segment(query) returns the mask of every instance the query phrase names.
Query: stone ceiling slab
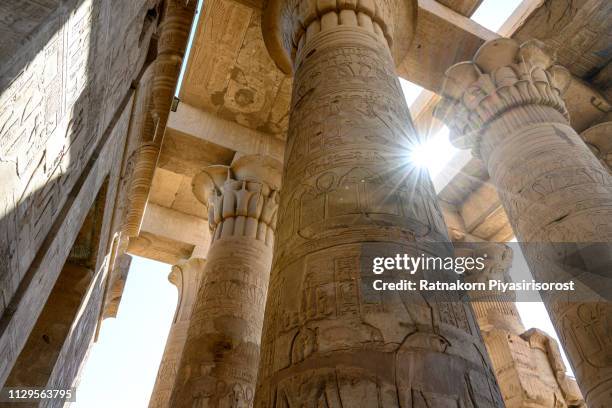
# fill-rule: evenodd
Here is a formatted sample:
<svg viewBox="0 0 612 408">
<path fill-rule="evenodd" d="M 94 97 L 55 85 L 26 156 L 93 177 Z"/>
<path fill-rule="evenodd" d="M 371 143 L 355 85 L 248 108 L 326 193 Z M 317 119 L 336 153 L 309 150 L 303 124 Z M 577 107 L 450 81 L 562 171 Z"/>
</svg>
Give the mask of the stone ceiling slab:
<svg viewBox="0 0 612 408">
<path fill-rule="evenodd" d="M 558 62 L 579 78 L 588 79 L 595 75 L 612 60 L 612 3 L 608 0 L 560 1 L 546 0 L 530 15 L 512 36 L 520 42 L 533 38 L 541 40 L 557 52 Z"/>
<path fill-rule="evenodd" d="M 420 0 L 417 21 L 416 34 L 406 58 L 397 67 L 398 75 L 424 88 L 438 93 L 442 85 L 444 71 L 455 63 L 471 59 L 479 47 L 487 40 L 496 38 L 499 36 L 483 27 L 477 23 L 434 0 Z"/>
<path fill-rule="evenodd" d="M 151 188 L 149 199 L 150 203 L 176 210 L 188 215 L 199 217 L 203 219 L 207 217 L 207 211 L 205 206 L 198 201 L 192 193 L 191 182 L 191 177 L 176 173 L 170 171 L 162 168 L 157 168 L 155 174 Z"/>
<path fill-rule="evenodd" d="M 177 241 L 168 238 L 143 231 L 136 237 L 130 239 L 127 251 L 130 254 L 157 261 L 171 265 L 176 264 L 183 260 L 189 259 L 195 247 L 192 245 Z"/>
<path fill-rule="evenodd" d="M 484 0 L 436 0 L 441 4 L 458 13 L 465 16 L 471 16 L 474 12 L 480 5 Z"/>
<path fill-rule="evenodd" d="M 290 98 L 291 80 L 279 71 L 268 55 L 261 33 L 261 13 L 259 9 L 234 0 L 211 0 L 205 2 L 200 23 L 193 44 L 191 54 L 180 95 L 181 100 L 200 109 L 217 114 L 219 117 L 236 122 L 244 126 L 283 137 L 287 127 L 288 119 L 287 115 Z"/>
<path fill-rule="evenodd" d="M 260 154 L 269 156 L 283 162 L 285 141 L 270 134 L 247 128 L 232 121 L 223 119 L 211 113 L 182 102 L 178 106 L 177 111 L 171 114 L 167 127 L 171 132 L 176 131 L 183 134 L 192 136 L 198 139 L 232 151 L 244 154 Z M 215 164 L 227 164 L 220 160 Z"/>
<path fill-rule="evenodd" d="M 159 161 L 158 167 L 191 177 L 199 173 L 205 166 L 216 164 L 230 165 L 236 152 L 213 143 L 179 131 L 171 128 L 167 128 Z"/>
</svg>

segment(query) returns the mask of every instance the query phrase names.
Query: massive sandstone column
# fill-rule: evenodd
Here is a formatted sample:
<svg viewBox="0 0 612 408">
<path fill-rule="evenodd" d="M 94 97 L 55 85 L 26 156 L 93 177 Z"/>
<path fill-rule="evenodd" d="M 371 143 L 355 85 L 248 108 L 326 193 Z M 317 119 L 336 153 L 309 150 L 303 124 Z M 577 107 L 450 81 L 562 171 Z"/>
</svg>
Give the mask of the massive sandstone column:
<svg viewBox="0 0 612 408">
<path fill-rule="evenodd" d="M 526 331 L 521 320 L 515 303 L 516 295 L 513 291 L 474 291 L 468 293 L 504 399 L 507 408 L 552 408 L 585 407 L 582 397 L 575 381 L 565 374 L 566 368 L 555 340 L 544 332 L 535 328 Z M 479 257 L 484 258 L 485 267 L 481 270 L 474 269 L 466 271 L 464 276 L 467 282 L 487 283 L 491 280 L 512 282 L 509 271 L 512 264 L 513 252 L 511 248 L 501 243 L 487 242 L 456 242 L 456 256 Z"/>
<path fill-rule="evenodd" d="M 373 290 L 372 257 L 402 254 L 451 256 L 452 250 L 431 183 L 427 176 L 411 170 L 405 160 L 416 137 L 394 67 L 393 57 L 401 59 L 402 47 L 409 46 L 416 1 L 280 1 L 269 1 L 263 16 L 263 33 L 269 50 L 280 67 L 294 74 L 293 95 L 284 169 L 277 239 L 268 295 L 255 406 L 260 408 L 345 407 L 504 407 L 470 308 L 453 294 L 428 294 L 416 292 L 378 292 Z M 430 271 L 417 274 L 432 279 L 457 279 L 453 272 Z"/>
<path fill-rule="evenodd" d="M 568 71 L 557 65 L 539 41 L 530 41 L 520 45 L 511 39 L 499 39 L 485 43 L 471 62 L 463 62 L 449 68 L 443 93 L 446 99 L 436 112 L 438 116 L 450 122 L 456 145 L 473 148 L 473 153 L 484 160 L 492 181 L 498 187 L 499 195 L 534 276 L 538 281 L 562 281 L 572 279 L 576 282 L 578 290 L 564 298 L 562 292 L 542 292 L 542 296 L 573 367 L 580 387 L 590 408 L 612 407 L 612 308 L 610 303 L 612 266 L 612 177 L 593 154 L 570 125 L 562 95 L 570 80 Z"/>
<path fill-rule="evenodd" d="M 192 313 L 193 306 L 204 271 L 205 259 L 201 258 L 192 258 L 178 265 L 174 265 L 168 279 L 178 288 L 178 301 L 176 313 L 170 330 L 149 405 L 149 408 L 168 408 L 173 387 L 176 379 L 176 375 L 186 340 Z"/>
<path fill-rule="evenodd" d="M 173 408 L 192 407 L 247 407 L 252 405 L 256 378 L 265 302 L 272 256 L 280 180 L 280 163 L 260 156 L 243 156 L 230 166 L 210 166 L 193 179 L 193 189 L 197 198 L 209 206 L 209 221 L 212 232 L 212 241 L 208 254 L 203 278 L 192 313 L 189 329 L 170 404 Z"/>
</svg>

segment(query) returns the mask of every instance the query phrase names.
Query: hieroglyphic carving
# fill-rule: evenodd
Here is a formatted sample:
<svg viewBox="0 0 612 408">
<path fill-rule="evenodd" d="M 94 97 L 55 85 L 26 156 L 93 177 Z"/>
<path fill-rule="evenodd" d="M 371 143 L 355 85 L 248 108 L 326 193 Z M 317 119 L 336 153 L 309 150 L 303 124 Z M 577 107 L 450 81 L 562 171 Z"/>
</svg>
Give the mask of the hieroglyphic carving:
<svg viewBox="0 0 612 408">
<path fill-rule="evenodd" d="M 7 61 L 14 57 L 16 48 L 22 46 L 25 38 L 31 34 L 32 28 L 36 27 L 45 22 L 58 6 L 58 3 L 54 0 L 22 0 L 18 1 L 5 1 L 0 6 L 0 11 L 3 17 L 0 26 L 0 30 L 2 34 L 0 41 L 0 59 Z M 6 65 L 1 68 L 8 68 Z"/>
<path fill-rule="evenodd" d="M 262 16 L 262 28 L 266 45 L 271 56 L 279 68 L 286 73 L 291 73 L 296 66 L 293 62 L 303 45 L 319 33 L 336 27 L 353 28 L 357 27 L 372 34 L 386 44 L 396 60 L 401 61 L 411 43 L 413 35 L 416 10 L 416 2 L 404 0 L 279 0 L 267 2 L 265 11 Z"/>
<path fill-rule="evenodd" d="M 612 34 L 610 30 L 609 19 L 612 12 L 612 4 L 605 0 L 590 0 L 575 2 L 562 2 L 548 1 L 537 4 L 539 7 L 530 14 L 513 35 L 514 39 L 521 42 L 531 39 L 537 39 L 543 41 L 551 48 L 556 50 L 559 62 L 579 77 L 584 78 L 597 72 L 609 63 L 609 46 L 612 40 Z"/>
<path fill-rule="evenodd" d="M 510 332 L 523 332 L 523 327 L 520 317 L 514 303 L 517 295 L 512 291 L 499 291 L 487 290 L 485 291 L 469 291 L 470 300 L 482 332 L 486 332 L 494 328 L 504 328 Z M 456 255 L 484 258 L 485 267 L 481 270 L 467 270 L 464 275 L 465 281 L 485 283 L 492 279 L 504 282 L 511 282 L 512 280 L 508 273 L 513 260 L 513 253 L 511 248 L 503 244 L 484 242 L 454 242 Z"/>
<path fill-rule="evenodd" d="M 174 265 L 168 279 L 178 288 L 178 302 L 174 320 L 171 327 L 153 391 L 149 404 L 149 408 L 168 408 L 178 368 L 185 343 L 190 322 L 193 306 L 204 271 L 205 260 L 201 258 L 193 258 L 178 265 Z"/>
<path fill-rule="evenodd" d="M 60 206 L 61 198 L 59 193 L 62 186 L 57 176 L 66 170 L 68 161 L 66 153 L 71 139 L 85 133 L 83 124 L 74 122 L 74 126 L 66 125 L 64 116 L 65 108 L 62 98 L 64 83 L 64 71 L 67 61 L 61 32 L 51 37 L 49 42 L 31 62 L 29 67 L 0 95 L 0 203 L 2 260 L 0 264 L 0 278 L 2 282 L 3 300 L 0 312 L 11 298 L 14 289 L 43 239 L 56 209 Z M 15 211 L 22 199 L 37 192 L 36 202 L 29 205 L 22 205 L 21 211 Z M 35 191 L 48 182 L 43 191 Z M 64 122 L 58 130 L 58 124 L 63 118 Z M 56 92 L 45 92 L 51 88 Z"/>
<path fill-rule="evenodd" d="M 129 208 L 129 195 L 135 168 L 137 164 L 141 153 L 139 148 L 143 142 L 143 138 L 153 133 L 152 128 L 154 126 L 152 117 L 150 111 L 150 100 L 152 84 L 152 79 L 155 73 L 155 64 L 150 64 L 143 72 L 135 91 L 134 107 L 130 119 L 127 144 L 123 153 L 123 157 L 115 211 L 113 218 L 113 230 L 120 230 L 127 215 Z M 122 236 L 121 240 L 123 245 L 120 245 L 119 252 L 123 253 L 127 244 L 128 237 Z"/>
<path fill-rule="evenodd" d="M 108 284 L 102 314 L 103 318 L 116 316 L 129 269 L 129 262 L 126 262 L 126 252 L 129 242 L 129 236 L 121 231 L 122 225 L 127 216 L 130 204 L 129 199 L 130 190 L 136 165 L 141 153 L 140 147 L 145 136 L 152 134 L 153 121 L 150 111 L 150 100 L 152 84 L 152 79 L 155 73 L 155 64 L 150 64 L 144 70 L 135 91 L 134 104 L 131 114 L 129 126 L 127 133 L 127 140 L 121 164 L 121 170 L 111 228 L 115 231 L 120 231 L 116 238 L 116 245 L 111 260 L 110 274 L 108 278 Z"/>
<path fill-rule="evenodd" d="M 416 140 L 410 117 L 393 65 L 388 35 L 376 29 L 374 23 L 394 33 L 398 28 L 375 11 L 396 10 L 409 2 L 351 1 L 300 1 L 277 1 L 268 4 L 269 27 L 280 32 L 264 32 L 270 51 L 281 67 L 283 62 L 273 41 L 284 37 L 285 59 L 293 59 L 294 81 L 275 256 L 268 295 L 255 407 L 353 407 L 464 406 L 495 407 L 503 405 L 484 347 L 480 340 L 470 308 L 451 293 L 432 297 L 418 292 L 377 292 L 371 289 L 371 257 L 406 253 L 444 256 L 452 251 L 429 177 L 408 166 L 403 155 Z M 430 279 L 451 279 L 442 271 L 420 272 Z M 408 17 L 402 24 L 413 24 Z M 273 13 L 281 9 L 281 18 Z"/>
<path fill-rule="evenodd" d="M 110 83 L 105 65 L 114 64 L 122 70 L 116 74 L 129 83 L 143 65 L 126 54 L 146 56 L 147 41 L 140 46 L 133 44 L 132 28 L 141 17 L 140 12 L 147 1 L 143 0 L 115 5 L 108 3 L 85 0 L 60 6 L 54 4 L 44 23 L 29 28 L 33 33 L 24 33 L 19 47 L 13 49 L 15 55 L 6 55 L 0 71 L 0 232 L 0 291 L 0 312 L 10 302 L 21 279 L 37 253 L 99 141 L 129 90 L 127 84 L 112 97 L 105 92 Z M 3 10 L 17 8 L 11 14 L 18 15 L 32 6 L 29 2 L 13 2 L 3 6 Z M 104 107 L 109 114 L 103 117 L 98 115 Z M 113 31 L 108 29 L 111 20 L 115 23 Z M 4 26 L 10 22 L 3 20 L 0 25 Z M 120 15 L 121 21 L 114 19 Z"/>
<path fill-rule="evenodd" d="M 514 291 L 474 291 L 468 293 L 503 396 L 506 408 L 520 408 L 528 406 L 532 408 L 566 407 L 586 407 L 575 381 L 568 376 L 556 342 L 552 337 L 537 329 L 525 331 L 515 303 L 516 296 Z M 467 282 L 487 282 L 491 280 L 512 282 L 509 271 L 512 264 L 513 252 L 511 248 L 503 244 L 488 242 L 454 242 L 457 256 L 484 257 L 485 268 L 481 270 L 467 270 L 464 275 Z"/>
<path fill-rule="evenodd" d="M 280 163 L 260 156 L 244 156 L 234 160 L 232 166 L 210 166 L 193 179 L 193 191 L 197 198 L 209 207 L 209 221 L 213 238 L 207 257 L 203 280 L 196 299 L 171 401 L 171 407 L 252 407 L 259 356 L 260 341 L 273 247 L 280 180 Z"/>
<path fill-rule="evenodd" d="M 101 315 L 102 319 L 112 317 L 116 317 L 123 292 L 132 260 L 132 256 L 125 253 L 120 253 L 114 260 L 112 270 L 110 267 L 106 292 L 104 295 L 104 303 Z M 122 245 L 119 242 L 118 248 Z M 116 239 L 121 240 L 121 238 Z"/>
<path fill-rule="evenodd" d="M 609 266 L 601 268 L 586 261 L 578 268 L 566 263 L 569 258 L 597 259 L 600 265 L 610 265 L 612 250 L 612 176 L 569 125 L 568 117 L 562 97 L 569 80 L 568 71 L 557 65 L 542 43 L 534 40 L 520 45 L 511 39 L 500 39 L 486 42 L 476 54 L 473 61 L 456 64 L 447 71 L 443 102 L 436 114 L 451 124 L 456 145 L 469 148 L 484 160 L 517 237 L 523 244 L 523 251 L 534 277 L 541 281 L 558 281 L 579 277 L 579 288 L 571 295 L 576 301 L 558 296 L 556 292 L 543 292 L 542 296 L 572 365 L 582 392 L 590 407 L 604 407 L 612 405 L 612 334 L 609 321 L 612 311 L 609 300 L 602 299 L 611 279 Z"/>
</svg>

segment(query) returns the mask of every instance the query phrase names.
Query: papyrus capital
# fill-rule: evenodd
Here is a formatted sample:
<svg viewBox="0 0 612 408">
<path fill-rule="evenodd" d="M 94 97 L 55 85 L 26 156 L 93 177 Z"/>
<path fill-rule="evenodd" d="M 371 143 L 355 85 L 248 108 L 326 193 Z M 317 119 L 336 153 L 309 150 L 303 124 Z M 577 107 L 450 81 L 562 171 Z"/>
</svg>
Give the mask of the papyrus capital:
<svg viewBox="0 0 612 408">
<path fill-rule="evenodd" d="M 564 67 L 555 64 L 556 55 L 538 40 L 530 40 L 521 44 L 510 38 L 501 38 L 485 42 L 476 53 L 472 61 L 461 62 L 450 67 L 445 73 L 445 80 L 442 92 L 443 99 L 436 109 L 435 114 L 438 118 L 447 123 L 451 129 L 451 141 L 458 147 L 472 150 L 476 157 L 480 156 L 481 133 L 489 123 L 515 108 L 522 106 L 538 105 L 551 107 L 560 113 L 569 124 L 569 116 L 562 97 L 571 80 L 571 75 Z"/>
</svg>

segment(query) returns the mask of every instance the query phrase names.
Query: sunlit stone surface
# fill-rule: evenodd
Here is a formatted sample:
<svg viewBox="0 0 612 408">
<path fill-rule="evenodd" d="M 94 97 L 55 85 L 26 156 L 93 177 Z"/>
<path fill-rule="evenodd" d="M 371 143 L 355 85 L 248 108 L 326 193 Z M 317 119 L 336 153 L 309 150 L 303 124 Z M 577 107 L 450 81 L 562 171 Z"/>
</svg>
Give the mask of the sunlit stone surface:
<svg viewBox="0 0 612 408">
<path fill-rule="evenodd" d="M 301 406 L 467 407 L 502 406 L 488 357 L 469 306 L 454 304 L 455 297 L 431 298 L 417 294 L 371 294 L 367 290 L 371 274 L 368 256 L 401 253 L 452 254 L 447 234 L 494 242 L 521 240 L 610 243 L 610 88 L 609 48 L 610 5 L 608 0 L 524 2 L 501 30 L 518 44 L 538 39 L 545 47 L 518 48 L 506 42 L 476 53 L 483 43 L 500 37 L 469 19 L 480 0 L 304 0 L 300 1 L 206 0 L 199 8 L 197 0 L 3 0 L 0 7 L 0 383 L 56 388 L 78 386 L 84 360 L 105 318 L 117 316 L 133 255 L 181 266 L 207 259 L 206 271 L 212 271 L 198 294 L 181 285 L 181 299 L 194 298 L 194 316 L 180 304 L 151 404 L 167 406 L 177 371 L 182 393 L 175 406 Z M 558 307 L 557 299 L 546 300 L 589 407 L 610 407 L 609 302 Z M 442 96 L 458 97 L 467 94 L 464 112 L 445 111 L 444 120 L 489 118 L 464 135 L 482 159 L 457 154 L 441 167 L 434 191 L 424 172 L 411 171 L 408 158 L 429 130 L 435 134 L 442 125 L 431 113 Z M 215 183 L 214 197 L 254 195 L 277 207 L 278 230 L 269 218 L 208 200 L 201 173 L 213 165 L 232 170 Z M 564 393 L 562 370 L 548 336 L 535 332 L 529 341 L 539 360 L 548 356 L 558 387 L 551 382 L 547 396 Z M 395 74 L 427 90 L 408 112 Z M 453 69 L 461 86 L 443 91 L 444 73 L 458 61 L 473 61 Z M 260 188 L 270 167 L 284 173 L 281 198 L 279 181 Z M 535 254 L 525 251 L 535 275 L 544 279 Z M 512 113 L 498 111 L 502 96 L 514 102 Z M 189 55 L 185 51 L 194 15 L 197 21 Z M 252 156 L 277 166 L 250 167 Z M 605 251 L 591 256 L 607 271 Z M 61 407 L 64 401 L 48 400 L 38 406 Z M 182 85 L 174 96 L 181 65 L 184 69 Z M 518 382 L 531 385 L 530 374 L 521 374 Z M 606 289 L 595 273 L 596 291 Z M 558 403 L 571 404 L 569 390 Z M 565 70 L 551 64 L 554 53 Z M 269 279 L 268 312 L 263 311 Z M 421 135 L 415 136 L 410 114 Z"/>
<path fill-rule="evenodd" d="M 446 98 L 439 109 L 439 114 L 451 124 L 457 145 L 471 148 L 474 154 L 484 161 L 518 240 L 524 243 L 523 249 L 534 278 L 544 281 L 578 279 L 576 292 L 567 297 L 555 292 L 545 292 L 542 296 L 573 367 L 578 382 L 589 406 L 600 408 L 612 405 L 612 334 L 609 323 L 612 307 L 610 302 L 612 274 L 612 176 L 571 126 L 563 95 L 571 80 L 570 72 L 557 64 L 544 43 L 534 40 L 520 44 L 510 38 L 486 42 L 476 54 L 473 61 L 460 63 L 449 68 L 443 93 Z"/>
</svg>

